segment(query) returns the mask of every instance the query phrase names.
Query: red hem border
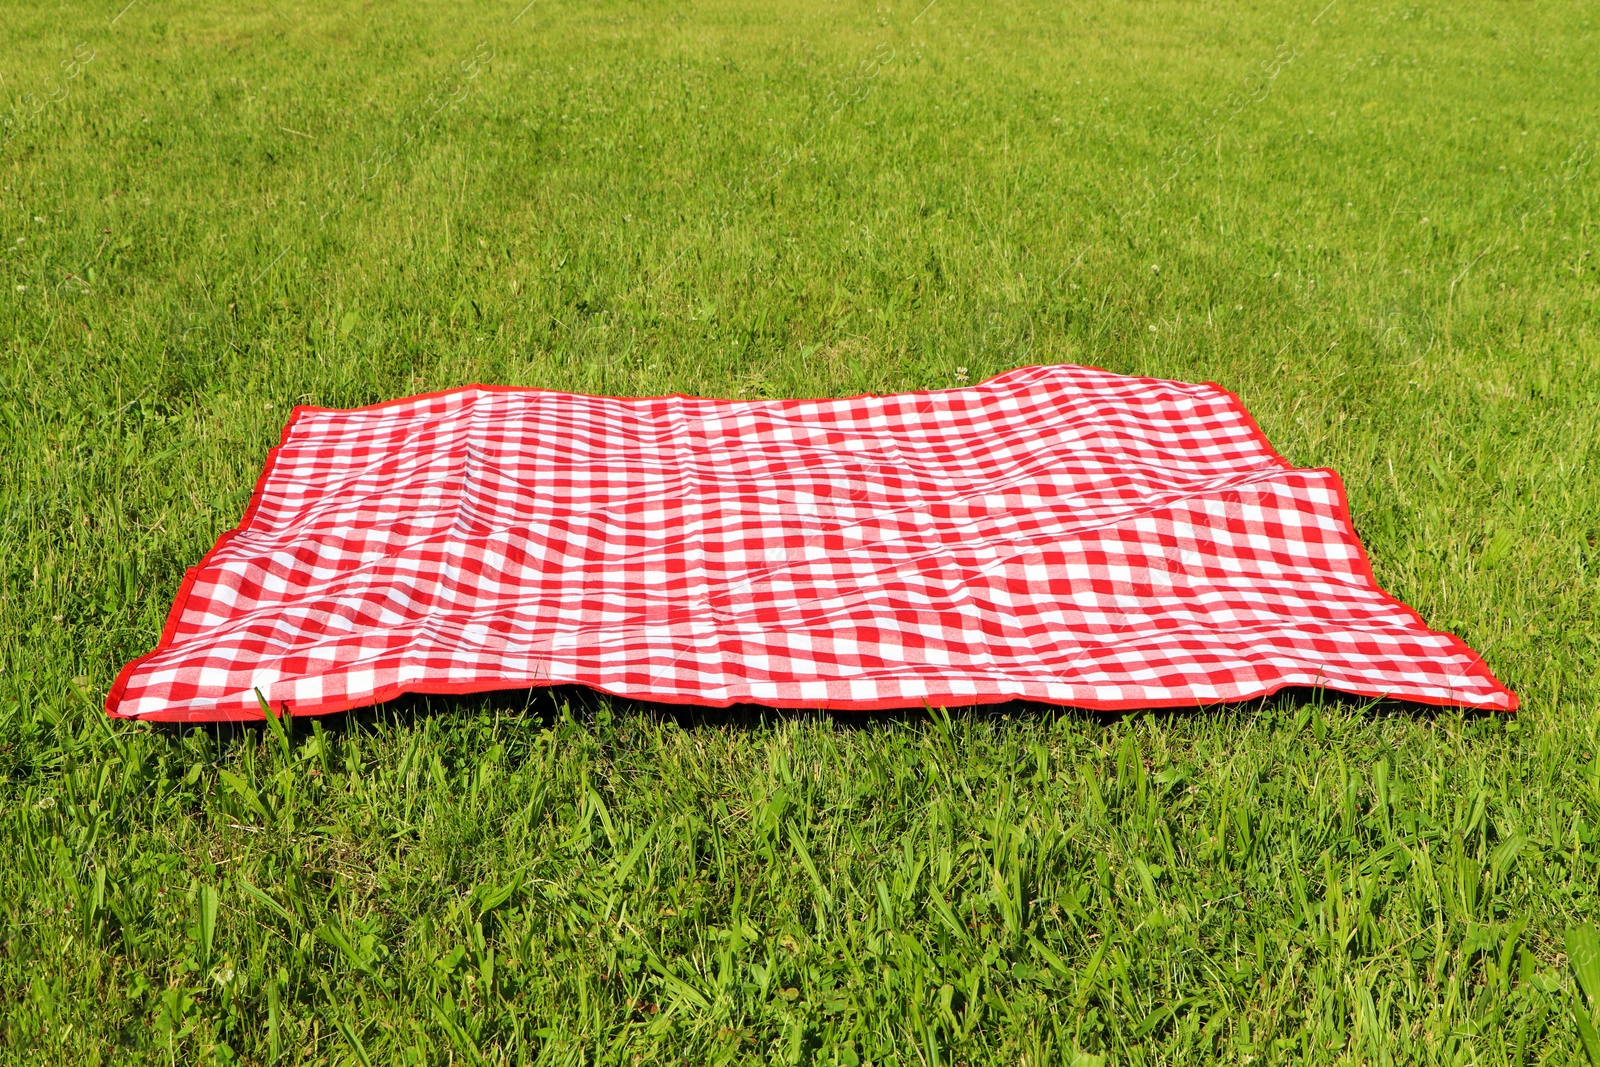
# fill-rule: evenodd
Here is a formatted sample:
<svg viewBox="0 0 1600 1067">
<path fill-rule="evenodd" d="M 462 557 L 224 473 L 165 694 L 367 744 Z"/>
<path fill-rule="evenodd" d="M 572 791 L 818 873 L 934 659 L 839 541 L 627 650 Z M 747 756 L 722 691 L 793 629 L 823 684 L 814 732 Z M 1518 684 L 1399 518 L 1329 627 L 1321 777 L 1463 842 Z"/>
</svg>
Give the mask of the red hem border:
<svg viewBox="0 0 1600 1067">
<path fill-rule="evenodd" d="M 195 582 L 201 572 L 220 551 L 235 537 L 246 530 L 259 508 L 267 482 L 294 427 L 304 412 L 330 410 L 297 404 L 293 409 L 281 432 L 278 444 L 270 449 L 243 515 L 236 526 L 222 534 L 196 565 L 186 570 L 164 623 L 158 642 L 150 651 L 130 661 L 119 671 L 107 696 L 104 706 L 108 715 L 115 718 L 148 719 L 152 717 L 122 715 L 116 710 L 122 699 L 129 679 L 138 666 L 170 647 Z M 231 721 L 226 719 L 193 721 Z"/>
</svg>

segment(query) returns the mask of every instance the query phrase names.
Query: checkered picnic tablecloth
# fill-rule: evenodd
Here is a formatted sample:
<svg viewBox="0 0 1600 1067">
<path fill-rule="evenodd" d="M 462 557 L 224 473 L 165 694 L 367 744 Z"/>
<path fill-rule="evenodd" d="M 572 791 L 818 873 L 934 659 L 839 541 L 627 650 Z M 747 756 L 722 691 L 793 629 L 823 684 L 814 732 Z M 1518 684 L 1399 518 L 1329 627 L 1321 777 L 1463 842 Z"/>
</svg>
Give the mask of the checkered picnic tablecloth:
<svg viewBox="0 0 1600 1067">
<path fill-rule="evenodd" d="M 1128 377 L 1072 365 L 1022 368 L 969 388 L 847 399 L 742 401 L 670 397 L 624 399 L 475 386 L 352 410 L 296 409 L 242 519 L 185 578 L 157 649 L 125 666 L 106 702 L 112 715 L 187 721 L 259 718 L 258 696 L 301 715 L 369 705 L 406 692 L 457 693 L 574 682 L 628 697 L 675 703 L 859 709 L 988 703 L 1017 698 L 1103 709 L 1193 705 L 1261 696 L 1291 685 L 1441 704 L 1512 710 L 1517 700 L 1458 637 L 1435 632 L 1377 586 L 1332 470 L 1296 470 L 1272 449 L 1235 396 L 1219 387 Z"/>
</svg>

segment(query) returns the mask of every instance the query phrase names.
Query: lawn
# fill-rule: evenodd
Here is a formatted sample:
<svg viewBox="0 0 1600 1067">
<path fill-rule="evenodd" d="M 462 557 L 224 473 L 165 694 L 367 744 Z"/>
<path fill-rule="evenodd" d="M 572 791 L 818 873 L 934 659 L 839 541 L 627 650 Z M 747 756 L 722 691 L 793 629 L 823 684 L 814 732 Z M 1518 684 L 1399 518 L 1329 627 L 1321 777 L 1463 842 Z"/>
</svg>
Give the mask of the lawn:
<svg viewBox="0 0 1600 1067">
<path fill-rule="evenodd" d="M 1568 0 L 1271 0 L 1235 6 L 1140 0 L 735 3 L 719 0 L 352 3 L 67 0 L 8 4 L 0 37 L 0 1058 L 34 1063 L 276 1063 L 1355 1064 L 1599 1064 L 1600 963 L 1577 949 L 1600 903 L 1600 235 L 1600 9 Z M 1225 384 L 1295 464 L 1338 468 L 1381 583 L 1436 627 L 1463 635 L 1523 700 L 1519 714 L 1471 716 L 1301 692 L 1241 706 L 1115 716 L 1036 707 L 850 715 L 668 711 L 569 690 L 425 700 L 271 729 L 176 730 L 107 720 L 100 706 L 120 664 L 153 646 L 182 574 L 238 516 L 293 404 L 351 405 L 478 381 L 619 394 L 835 395 L 955 385 L 1047 361 Z"/>
</svg>

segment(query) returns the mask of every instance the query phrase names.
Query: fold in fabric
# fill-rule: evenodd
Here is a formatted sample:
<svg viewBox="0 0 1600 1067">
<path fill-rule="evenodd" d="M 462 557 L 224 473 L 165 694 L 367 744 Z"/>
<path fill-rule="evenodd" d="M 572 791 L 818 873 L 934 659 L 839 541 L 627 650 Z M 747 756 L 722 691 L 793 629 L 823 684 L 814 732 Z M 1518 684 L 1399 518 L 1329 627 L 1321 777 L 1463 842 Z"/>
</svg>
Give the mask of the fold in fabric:
<svg viewBox="0 0 1600 1067">
<path fill-rule="evenodd" d="M 626 697 L 681 704 L 867 709 L 1027 700 L 1102 709 L 1200 705 L 1262 696 L 1292 685 L 1435 704 L 1513 710 L 1517 700 L 1458 637 L 1436 632 L 1377 586 L 1334 471 L 1295 469 L 1273 450 L 1236 397 L 1219 387 L 1128 377 L 1073 365 L 1021 368 L 970 388 L 833 400 L 733 401 L 676 396 L 628 399 L 473 386 L 349 411 L 297 407 L 242 519 L 185 578 L 156 650 L 125 666 L 106 702 L 110 715 L 185 722 L 260 718 L 258 693 L 276 709 L 310 715 L 370 705 L 405 693 L 458 693 L 574 683 Z"/>
</svg>

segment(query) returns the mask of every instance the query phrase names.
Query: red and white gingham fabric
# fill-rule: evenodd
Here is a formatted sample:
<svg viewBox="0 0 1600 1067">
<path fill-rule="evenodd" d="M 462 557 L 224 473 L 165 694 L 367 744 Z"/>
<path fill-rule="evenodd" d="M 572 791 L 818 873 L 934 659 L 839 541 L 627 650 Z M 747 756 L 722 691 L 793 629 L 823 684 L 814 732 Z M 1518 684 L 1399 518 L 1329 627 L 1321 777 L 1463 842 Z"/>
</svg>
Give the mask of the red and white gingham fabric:
<svg viewBox="0 0 1600 1067">
<path fill-rule="evenodd" d="M 112 715 L 182 721 L 259 718 L 258 689 L 273 706 L 304 715 L 369 705 L 406 692 L 461 693 L 572 682 L 653 702 L 858 709 L 990 703 L 1017 698 L 1100 709 L 1200 705 L 1308 685 L 1435 704 L 1513 710 L 1517 700 L 1459 638 L 1430 631 L 1416 614 L 1380 590 L 1353 530 L 1335 472 L 1294 469 L 1272 449 L 1235 396 L 1219 387 L 1128 377 L 1072 365 L 1017 369 L 971 388 L 836 400 L 735 401 L 673 397 L 622 399 L 476 386 L 354 410 L 296 409 L 242 519 L 186 577 L 156 650 L 125 666 L 106 702 Z"/>
</svg>

